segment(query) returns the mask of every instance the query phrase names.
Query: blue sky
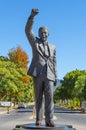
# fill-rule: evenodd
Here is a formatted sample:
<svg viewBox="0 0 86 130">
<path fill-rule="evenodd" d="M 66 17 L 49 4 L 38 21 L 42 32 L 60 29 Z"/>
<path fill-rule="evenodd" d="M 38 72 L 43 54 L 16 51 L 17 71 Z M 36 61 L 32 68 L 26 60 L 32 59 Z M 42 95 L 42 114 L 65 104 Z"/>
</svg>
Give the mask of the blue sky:
<svg viewBox="0 0 86 130">
<path fill-rule="evenodd" d="M 29 59 L 31 62 L 32 54 L 31 48 L 25 34 L 25 27 L 27 19 L 30 14 L 32 8 L 37 8 L 39 9 L 39 13 L 35 18 L 34 27 L 33 25 L 33 30 L 36 36 L 38 36 L 38 30 L 40 26 L 47 26 L 49 29 L 50 35 L 48 39 L 49 42 L 54 44 L 56 45 L 57 57 L 57 68 L 58 78 L 61 79 L 69 72 L 76 69 L 76 68 L 80 70 L 86 70 L 86 63 L 85 59 L 86 55 L 86 0 L 0 0 L 0 55 L 5 56 L 7 56 L 10 49 L 13 48 L 17 47 L 19 45 L 23 48 L 24 52 L 25 50 L 29 56 Z"/>
</svg>

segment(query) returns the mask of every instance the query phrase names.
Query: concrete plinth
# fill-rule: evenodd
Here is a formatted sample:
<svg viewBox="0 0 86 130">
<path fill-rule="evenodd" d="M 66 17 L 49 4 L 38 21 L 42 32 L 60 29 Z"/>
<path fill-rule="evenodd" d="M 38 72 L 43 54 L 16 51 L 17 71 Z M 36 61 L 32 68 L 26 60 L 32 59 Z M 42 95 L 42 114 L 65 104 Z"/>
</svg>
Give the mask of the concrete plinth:
<svg viewBox="0 0 86 130">
<path fill-rule="evenodd" d="M 77 130 L 74 128 L 71 127 L 73 126 L 67 125 L 68 126 L 64 125 L 58 125 L 60 124 L 56 125 L 54 126 L 56 127 L 48 127 L 44 125 L 38 126 L 37 126 L 33 123 L 31 124 L 17 125 L 16 128 L 12 129 L 15 130 Z"/>
</svg>

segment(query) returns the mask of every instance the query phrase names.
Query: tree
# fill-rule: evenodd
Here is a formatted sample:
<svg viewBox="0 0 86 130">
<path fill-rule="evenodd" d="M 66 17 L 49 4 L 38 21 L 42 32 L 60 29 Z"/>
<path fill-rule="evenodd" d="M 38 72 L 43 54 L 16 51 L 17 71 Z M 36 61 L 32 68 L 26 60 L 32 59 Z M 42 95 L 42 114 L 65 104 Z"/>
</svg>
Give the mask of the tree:
<svg viewBox="0 0 86 130">
<path fill-rule="evenodd" d="M 84 100 L 86 100 L 86 71 L 84 70 L 73 70 L 75 71 L 68 72 L 65 76 L 61 82 L 62 83 L 60 87 L 57 88 L 54 94 L 55 98 L 54 96 L 55 100 L 62 99 L 62 100 L 66 99 L 68 102 L 69 98 L 70 100 L 74 100 L 74 101 L 76 100 L 82 102 Z"/>
<path fill-rule="evenodd" d="M 79 75 L 80 76 L 86 75 L 86 71 L 84 70 L 76 70 L 78 69 L 75 70 L 70 72 L 66 74 L 64 78 L 63 77 L 62 86 L 64 86 L 64 90 L 66 91 L 66 96 L 68 96 L 68 99 L 71 99 L 75 97 L 75 93 L 74 89 L 75 87 L 75 83 L 78 79 Z"/>
<path fill-rule="evenodd" d="M 28 68 L 27 65 L 29 61 L 29 59 L 27 53 L 24 51 L 23 50 L 19 45 L 18 47 L 11 49 L 8 54 L 10 61 L 11 61 L 17 64 L 19 67 L 27 69 Z"/>
<path fill-rule="evenodd" d="M 21 68 L 19 67 L 14 63 L 10 61 L 5 61 L 0 60 L 0 100 L 4 100 L 9 101 L 12 99 L 13 99 L 18 102 L 23 101 L 29 101 L 33 100 L 32 88 L 33 86 L 32 79 L 31 77 L 27 75 L 27 73 L 26 69 Z"/>
<path fill-rule="evenodd" d="M 76 97 L 82 102 L 84 100 L 86 100 L 86 73 L 85 75 L 79 76 L 76 82 L 75 83 L 74 91 L 75 93 L 75 97 Z"/>
<path fill-rule="evenodd" d="M 9 61 L 9 58 L 8 57 L 0 56 L 0 61 Z"/>
</svg>

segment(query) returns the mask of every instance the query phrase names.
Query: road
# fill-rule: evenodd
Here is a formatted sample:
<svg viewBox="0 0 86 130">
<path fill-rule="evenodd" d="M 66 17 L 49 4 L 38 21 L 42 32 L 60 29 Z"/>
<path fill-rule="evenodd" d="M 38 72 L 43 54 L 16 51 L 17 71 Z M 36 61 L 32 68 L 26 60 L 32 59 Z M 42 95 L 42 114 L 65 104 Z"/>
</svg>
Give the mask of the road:
<svg viewBox="0 0 86 130">
<path fill-rule="evenodd" d="M 86 130 L 86 114 L 72 113 L 59 113 L 57 114 L 56 114 L 58 118 L 57 121 L 58 124 L 62 123 L 63 124 L 67 124 L 65 125 L 69 124 L 67 125 L 72 125 L 74 129 L 75 127 L 76 129 L 77 130 Z"/>
<path fill-rule="evenodd" d="M 26 110 L 21 109 L 20 111 L 18 110 L 14 110 L 8 114 L 6 113 L 0 114 L 0 130 L 13 130 L 13 127 L 14 129 L 16 125 L 21 124 L 25 124 L 35 122 L 35 118 L 33 118 L 32 112 L 29 111 L 29 112 Z M 56 117 L 55 119 L 55 123 L 58 124 L 72 125 L 74 129 L 75 127 L 76 129 L 77 130 L 86 130 L 86 114 L 82 114 L 77 112 L 72 113 L 74 112 L 66 112 L 62 111 L 64 112 L 60 111 L 62 112 L 59 111 L 60 107 L 56 113 L 54 113 L 54 117 Z M 44 124 L 44 121 L 43 122 Z"/>
</svg>

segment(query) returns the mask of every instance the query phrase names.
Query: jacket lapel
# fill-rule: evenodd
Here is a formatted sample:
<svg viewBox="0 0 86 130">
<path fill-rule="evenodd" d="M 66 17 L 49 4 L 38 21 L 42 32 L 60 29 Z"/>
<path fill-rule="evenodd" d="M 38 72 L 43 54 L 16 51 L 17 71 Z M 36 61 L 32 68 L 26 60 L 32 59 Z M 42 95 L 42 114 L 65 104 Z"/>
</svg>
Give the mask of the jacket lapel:
<svg viewBox="0 0 86 130">
<path fill-rule="evenodd" d="M 43 57 L 44 49 L 42 43 L 38 44 L 37 42 L 36 47 L 37 45 L 37 50 Z"/>
<path fill-rule="evenodd" d="M 42 57 L 44 57 L 44 48 L 42 43 L 38 43 L 36 44 L 37 50 Z M 52 54 L 52 47 L 49 43 L 48 45 L 48 48 L 49 58 Z"/>
</svg>

